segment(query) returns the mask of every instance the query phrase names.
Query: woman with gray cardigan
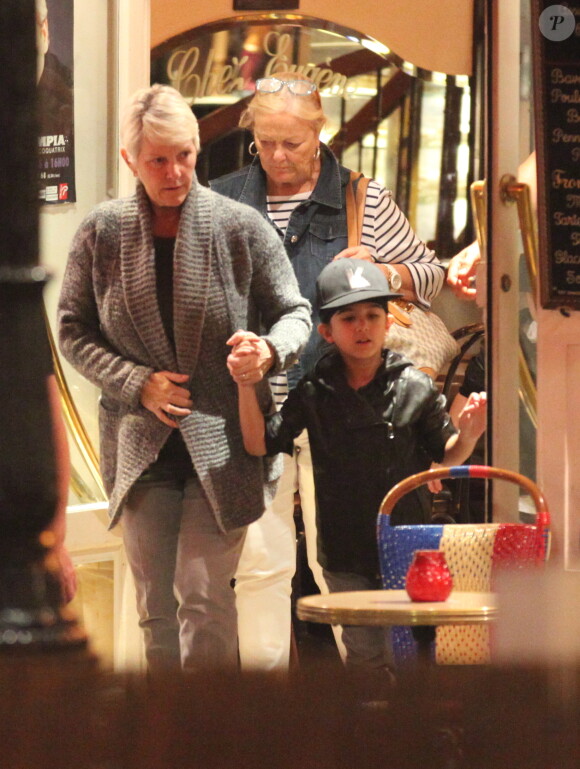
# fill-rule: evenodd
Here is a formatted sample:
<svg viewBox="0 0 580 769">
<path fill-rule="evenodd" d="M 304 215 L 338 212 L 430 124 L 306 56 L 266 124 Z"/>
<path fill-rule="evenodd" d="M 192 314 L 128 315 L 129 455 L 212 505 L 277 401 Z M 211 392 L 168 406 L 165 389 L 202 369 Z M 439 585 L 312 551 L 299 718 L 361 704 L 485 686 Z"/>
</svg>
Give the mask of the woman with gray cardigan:
<svg viewBox="0 0 580 769">
<path fill-rule="evenodd" d="M 198 185 L 194 171 L 199 147 L 198 125 L 188 105 L 174 88 L 157 85 L 136 92 L 127 105 L 121 129 L 122 155 L 138 180 L 136 193 L 129 198 L 105 202 L 90 212 L 74 236 L 59 301 L 59 334 L 62 353 L 85 377 L 100 388 L 100 449 L 102 474 L 109 495 L 111 527 L 122 518 L 124 543 L 136 586 L 140 624 L 144 631 L 148 665 L 153 672 L 178 666 L 188 670 L 237 664 L 236 603 L 231 585 L 248 524 L 260 517 L 274 490 L 281 466 L 246 454 L 238 424 L 236 388 L 228 370 L 262 383 L 261 396 L 266 407 L 271 395 L 264 375 L 283 370 L 293 363 L 310 332 L 310 304 L 300 296 L 292 268 L 278 237 L 257 212 Z M 262 335 L 251 355 L 229 350 L 239 328 Z"/>
</svg>

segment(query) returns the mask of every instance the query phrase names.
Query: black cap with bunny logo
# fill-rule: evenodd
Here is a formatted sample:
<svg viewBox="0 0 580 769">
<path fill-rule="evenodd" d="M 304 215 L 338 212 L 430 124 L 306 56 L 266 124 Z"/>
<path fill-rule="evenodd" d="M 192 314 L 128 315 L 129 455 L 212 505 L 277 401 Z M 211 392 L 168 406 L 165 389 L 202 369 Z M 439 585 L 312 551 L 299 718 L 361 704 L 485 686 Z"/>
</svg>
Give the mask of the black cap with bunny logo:
<svg viewBox="0 0 580 769">
<path fill-rule="evenodd" d="M 335 309 L 355 303 L 364 301 L 383 300 L 387 301 L 401 296 L 390 288 L 388 280 L 382 270 L 374 263 L 353 258 L 342 258 L 328 264 L 321 272 L 316 282 L 318 309 L 323 311 Z"/>
</svg>

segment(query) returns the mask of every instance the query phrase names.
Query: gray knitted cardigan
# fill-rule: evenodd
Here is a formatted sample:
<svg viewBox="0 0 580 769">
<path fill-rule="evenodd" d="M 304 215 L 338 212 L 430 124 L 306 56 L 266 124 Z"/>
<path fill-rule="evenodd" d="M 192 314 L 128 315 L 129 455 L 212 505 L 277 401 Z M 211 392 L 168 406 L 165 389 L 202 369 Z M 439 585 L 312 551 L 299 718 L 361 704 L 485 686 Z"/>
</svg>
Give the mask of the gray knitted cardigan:
<svg viewBox="0 0 580 769">
<path fill-rule="evenodd" d="M 180 429 L 219 526 L 226 531 L 257 520 L 274 492 L 281 462 L 249 456 L 244 449 L 238 420 L 236 387 L 226 367 L 227 339 L 239 327 L 263 334 L 275 351 L 274 373 L 290 366 L 310 335 L 310 304 L 300 295 L 292 267 L 277 235 L 256 211 L 204 188 L 195 181 L 183 206 L 174 254 L 174 316 L 175 352 L 165 333 L 156 297 L 155 259 L 148 197 L 140 183 L 134 196 L 100 204 L 84 219 L 72 242 L 59 302 L 59 340 L 63 356 L 101 390 L 99 412 L 101 473 L 108 493 L 111 527 L 118 521 L 126 495 L 140 474 L 156 459 L 171 430 L 140 404 L 141 387 L 155 369 L 189 373 L 193 412 L 180 420 Z M 259 395 L 266 409 L 271 398 L 265 381 Z"/>
</svg>

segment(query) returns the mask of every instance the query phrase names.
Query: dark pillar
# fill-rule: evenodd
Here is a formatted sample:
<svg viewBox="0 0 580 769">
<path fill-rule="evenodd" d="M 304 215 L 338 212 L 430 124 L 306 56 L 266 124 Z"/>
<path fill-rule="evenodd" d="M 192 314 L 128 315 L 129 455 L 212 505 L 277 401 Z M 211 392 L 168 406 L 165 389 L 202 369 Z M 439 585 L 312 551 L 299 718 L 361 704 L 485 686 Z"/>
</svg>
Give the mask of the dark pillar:
<svg viewBox="0 0 580 769">
<path fill-rule="evenodd" d="M 70 623 L 61 618 L 59 585 L 44 567 L 45 551 L 38 538 L 54 516 L 56 498 L 55 465 L 46 384 L 46 333 L 43 316 L 42 293 L 45 281 L 44 270 L 38 266 L 38 220 L 37 171 L 35 5 L 34 0 L 1 0 L 0 5 L 0 651 L 73 642 Z"/>
</svg>

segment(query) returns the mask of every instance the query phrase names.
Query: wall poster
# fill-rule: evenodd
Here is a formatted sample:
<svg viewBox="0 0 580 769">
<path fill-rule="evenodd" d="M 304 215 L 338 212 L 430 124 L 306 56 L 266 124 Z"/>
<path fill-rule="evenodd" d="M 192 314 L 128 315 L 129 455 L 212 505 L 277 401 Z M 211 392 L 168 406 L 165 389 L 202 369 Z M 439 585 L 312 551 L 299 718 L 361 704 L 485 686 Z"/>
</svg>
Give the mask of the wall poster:
<svg viewBox="0 0 580 769">
<path fill-rule="evenodd" d="M 73 0 L 36 0 L 37 70 L 39 138 L 38 142 L 39 172 L 39 195 L 41 203 L 52 204 L 76 202 L 75 177 L 74 134 L 73 43 Z"/>
</svg>

